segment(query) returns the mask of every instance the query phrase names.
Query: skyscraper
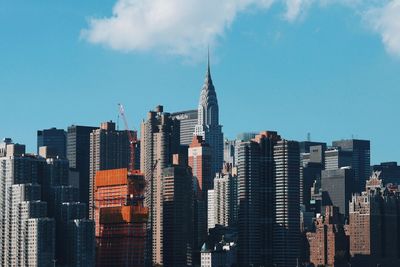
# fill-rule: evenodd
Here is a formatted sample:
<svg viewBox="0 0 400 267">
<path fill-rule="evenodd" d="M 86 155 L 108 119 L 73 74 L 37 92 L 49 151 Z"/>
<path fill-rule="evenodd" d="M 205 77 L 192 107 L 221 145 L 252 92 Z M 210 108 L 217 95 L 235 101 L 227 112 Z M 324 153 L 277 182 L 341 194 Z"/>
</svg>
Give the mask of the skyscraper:
<svg viewBox="0 0 400 267">
<path fill-rule="evenodd" d="M 311 190 L 316 180 L 320 181 L 321 177 L 321 173 L 325 166 L 325 155 L 326 145 L 325 143 L 309 142 L 300 142 L 301 159 L 300 188 L 300 204 L 304 206 L 306 212 L 309 212 L 311 208 Z"/>
<path fill-rule="evenodd" d="M 163 262 L 163 266 L 168 267 L 181 267 L 192 266 L 193 240 L 193 204 L 192 173 L 188 166 L 174 164 L 173 166 L 162 169 L 163 189 Z"/>
<path fill-rule="evenodd" d="M 353 168 L 355 176 L 356 185 L 356 189 L 359 193 L 364 189 L 365 183 L 369 178 L 371 173 L 370 158 L 370 140 L 360 140 L 352 139 L 350 140 L 345 140 L 335 141 L 331 144 L 336 147 L 340 147 L 344 151 L 348 151 L 352 153 L 352 163 L 351 167 Z"/>
<path fill-rule="evenodd" d="M 149 209 L 149 217 L 147 237 L 147 249 L 146 262 L 148 265 L 159 264 L 163 264 L 163 207 L 163 186 L 162 170 L 173 163 L 173 155 L 178 154 L 180 146 L 180 125 L 178 120 L 172 118 L 170 113 L 163 112 L 163 106 L 158 106 L 155 110 L 149 112 L 146 120 L 141 124 L 141 170 L 144 174 L 146 183 L 145 198 L 145 204 Z"/>
<path fill-rule="evenodd" d="M 71 266 L 81 267 L 90 266 L 95 266 L 95 244 L 94 235 L 95 225 L 93 220 L 83 219 L 76 219 L 68 222 L 68 227 L 67 231 L 68 235 L 68 256 Z"/>
<path fill-rule="evenodd" d="M 215 89 L 212 80 L 210 70 L 210 65 L 208 60 L 208 67 L 205 80 L 203 87 L 201 91 L 198 109 L 198 122 L 195 128 L 194 136 L 202 136 L 204 141 L 209 144 L 212 152 L 211 163 L 211 171 L 213 175 L 214 175 L 222 169 L 223 165 L 223 142 L 224 142 L 223 138 L 222 127 L 219 123 L 219 109 L 217 97 Z"/>
<path fill-rule="evenodd" d="M 24 231 L 26 236 L 23 242 L 25 242 L 25 249 L 17 248 L 23 251 L 24 255 L 19 255 L 18 261 L 17 265 L 11 265 L 14 266 L 35 266 L 39 267 L 44 266 L 53 266 L 55 261 L 54 257 L 55 239 L 54 240 L 55 224 L 54 219 L 42 217 L 40 218 L 36 218 L 32 217 L 32 218 L 26 220 L 26 228 Z"/>
<path fill-rule="evenodd" d="M 274 201 L 274 154 L 274 147 L 281 138 L 276 132 L 262 132 L 252 140 L 240 143 L 238 153 L 238 186 L 239 204 L 238 227 L 239 234 L 238 239 L 238 258 L 239 266 L 268 266 L 272 265 L 272 246 L 273 222 L 274 218 L 273 213 Z M 299 159 L 299 154 L 297 154 L 297 162 Z"/>
<path fill-rule="evenodd" d="M 322 170 L 321 188 L 322 188 L 323 205 L 330 206 L 334 206 L 338 207 L 338 211 L 347 218 L 348 216 L 348 204 L 351 199 L 352 195 L 355 191 L 354 171 L 350 168 L 341 168 L 343 169 L 329 170 Z"/>
<path fill-rule="evenodd" d="M 45 159 L 45 163 L 43 174 L 39 176 L 38 182 L 40 183 L 42 191 L 42 200 L 47 201 L 47 216 L 55 219 L 55 259 L 59 265 L 74 266 L 94 266 L 95 253 L 94 248 L 94 222 L 87 219 L 87 204 L 79 203 L 79 192 L 78 188 L 69 185 L 69 163 L 67 159 L 59 158 L 55 154 L 49 153 L 41 153 L 39 157 Z M 76 231 L 69 226 L 74 222 L 79 225 L 84 224 L 86 231 Z"/>
<path fill-rule="evenodd" d="M 274 217 L 273 244 L 273 263 L 279 266 L 296 266 L 300 251 L 300 189 L 300 167 L 299 146 L 298 142 L 293 141 L 281 140 L 274 147 Z"/>
<path fill-rule="evenodd" d="M 97 250 L 96 257 L 96 266 L 100 267 L 111 266 L 128 266 L 143 267 L 145 259 L 146 225 L 148 213 L 148 209 L 143 206 L 142 192 L 144 187 L 144 177 L 139 174 L 134 174 L 128 175 L 128 169 L 114 169 L 108 170 L 98 171 L 95 178 L 95 213 Z"/>
<path fill-rule="evenodd" d="M 189 111 L 176 112 L 171 114 L 172 118 L 180 121 L 180 144 L 183 145 L 189 145 L 192 141 L 193 137 L 193 133 L 195 129 L 195 127 L 198 121 L 198 111 L 196 110 L 187 110 Z"/>
<path fill-rule="evenodd" d="M 194 199 L 194 249 L 195 257 L 194 261 L 199 261 L 200 249 L 207 237 L 208 219 L 208 209 L 213 207 L 208 207 L 208 190 L 213 189 L 213 177 L 211 167 L 212 152 L 210 146 L 205 142 L 201 136 L 193 136 L 192 142 L 189 148 L 188 155 L 189 153 L 189 165 L 192 169 L 193 177 Z"/>
<path fill-rule="evenodd" d="M 329 147 L 325 152 L 324 159 L 325 157 L 325 169 L 328 170 L 334 170 L 339 169 L 345 167 L 353 167 L 353 154 L 351 151 L 345 150 L 339 147 Z"/>
<path fill-rule="evenodd" d="M 373 171 L 379 171 L 380 173 L 380 177 L 385 185 L 389 183 L 400 185 L 400 167 L 397 162 L 384 162 L 379 165 L 374 165 L 373 167 Z"/>
<path fill-rule="evenodd" d="M 39 155 L 39 147 L 45 146 L 53 148 L 56 152 L 57 155 L 61 158 L 66 158 L 66 134 L 65 130 L 61 129 L 52 128 L 50 129 L 41 130 L 37 131 L 37 152 Z"/>
<path fill-rule="evenodd" d="M 105 122 L 101 124 L 100 128 L 93 131 L 90 135 L 90 181 L 89 194 L 90 192 L 89 201 L 89 218 L 94 219 L 94 182 L 94 178 L 97 171 L 121 168 L 127 168 L 129 164 L 130 154 L 130 147 L 128 135 L 126 131 L 116 131 L 114 122 Z M 132 135 L 136 135 L 136 132 L 132 132 Z"/>
<path fill-rule="evenodd" d="M 28 262 L 33 266 L 45 266 L 52 263 L 54 256 L 54 220 L 47 218 L 47 207 L 46 202 L 41 201 L 41 188 L 38 182 L 40 176 L 43 175 L 45 164 L 44 160 L 31 155 L 25 155 L 25 145 L 12 144 L 9 140 L 8 142 L 1 145 L 6 148 L 0 156 L 0 260 L 1 266 L 27 266 Z"/>
<path fill-rule="evenodd" d="M 353 196 L 349 206 L 349 214 L 350 253 L 352 257 L 352 266 L 364 266 L 368 267 L 377 266 L 400 266 L 400 239 L 399 235 L 400 231 L 400 214 L 399 210 L 400 200 L 398 191 L 393 192 L 384 187 L 382 181 L 379 177 L 379 172 L 373 174 L 366 184 L 365 190 L 359 195 L 357 194 Z"/>
<path fill-rule="evenodd" d="M 348 238 L 346 235 L 342 220 L 337 207 L 331 206 L 327 206 L 324 213 L 326 215 L 317 217 L 314 222 L 315 227 L 313 232 L 307 232 L 307 238 L 309 246 L 310 258 L 310 262 L 316 266 L 346 266 L 348 254 Z"/>
<path fill-rule="evenodd" d="M 71 170 L 79 172 L 79 202 L 86 204 L 86 209 L 88 214 L 89 208 L 89 193 L 90 153 L 90 134 L 98 128 L 94 127 L 71 125 L 73 126 L 68 127 L 67 134 L 67 158 L 69 161 L 69 166 Z"/>
<path fill-rule="evenodd" d="M 233 174 L 229 169 L 227 164 L 225 169 L 220 173 L 218 173 L 214 179 L 214 191 L 213 195 L 214 213 L 214 222 L 219 225 L 226 226 L 235 226 L 237 222 L 237 218 L 238 198 L 237 194 L 238 190 L 238 182 L 237 175 Z M 210 210 L 210 207 L 207 209 Z"/>
<path fill-rule="evenodd" d="M 215 193 L 214 189 L 210 189 L 212 190 L 208 190 L 207 197 L 207 228 L 210 229 L 214 228 L 216 226 L 216 222 L 215 219 L 216 215 L 215 208 L 216 208 L 215 201 Z"/>
<path fill-rule="evenodd" d="M 53 266 L 55 259 L 59 265 L 86 266 L 94 266 L 94 250 L 87 249 L 85 244 L 94 243 L 94 236 L 90 231 L 75 233 L 76 242 L 69 242 L 72 233 L 68 232 L 66 225 L 74 219 L 86 221 L 86 206 L 78 202 L 78 189 L 68 185 L 68 160 L 58 157 L 57 153 L 43 153 L 39 156 L 33 154 L 25 153 L 25 145 L 13 144 L 10 139 L 6 143 L 0 144 L 0 194 L 0 261 L 3 266 Z M 77 261 L 70 261 L 73 257 Z M 76 247 L 73 251 L 71 246 Z M 74 253 L 79 251 L 79 255 Z"/>
<path fill-rule="evenodd" d="M 229 140 L 225 139 L 224 142 L 224 163 L 227 163 L 233 165 L 231 166 L 236 166 L 237 162 L 237 148 L 236 148 L 239 141 L 235 140 Z"/>
<path fill-rule="evenodd" d="M 198 195 L 206 196 L 208 190 L 213 188 L 213 178 L 211 161 L 212 157 L 212 151 L 209 145 L 204 141 L 203 137 L 199 136 L 195 136 L 192 138 L 192 142 L 189 147 L 189 165 L 192 169 L 193 173 L 195 186 L 195 190 Z"/>
</svg>

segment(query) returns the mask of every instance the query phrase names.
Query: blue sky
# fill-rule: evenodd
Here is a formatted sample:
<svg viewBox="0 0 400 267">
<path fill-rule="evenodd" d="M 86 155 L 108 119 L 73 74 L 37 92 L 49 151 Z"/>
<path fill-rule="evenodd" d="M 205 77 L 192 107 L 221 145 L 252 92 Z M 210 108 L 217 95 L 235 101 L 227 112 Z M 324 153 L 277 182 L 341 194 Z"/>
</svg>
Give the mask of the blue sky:
<svg viewBox="0 0 400 267">
<path fill-rule="evenodd" d="M 170 112 L 196 108 L 206 69 L 207 45 L 211 47 L 212 74 L 219 98 L 221 122 L 226 136 L 231 138 L 244 131 L 277 130 L 287 139 L 304 140 L 310 131 L 313 140 L 330 142 L 337 139 L 356 137 L 372 140 L 372 162 L 400 161 L 400 127 L 398 122 L 400 91 L 400 1 L 350 0 L 223 0 L 219 1 L 201 0 L 127 0 L 77 1 L 44 0 L 38 1 L 4 0 L 0 2 L 0 96 L 3 116 L 0 128 L 0 137 L 11 137 L 17 142 L 27 144 L 30 151 L 35 151 L 36 130 L 51 127 L 66 128 L 70 124 L 97 125 L 102 121 L 117 119 L 117 103 L 124 103 L 129 122 L 137 128 L 148 111 L 160 103 Z"/>
</svg>

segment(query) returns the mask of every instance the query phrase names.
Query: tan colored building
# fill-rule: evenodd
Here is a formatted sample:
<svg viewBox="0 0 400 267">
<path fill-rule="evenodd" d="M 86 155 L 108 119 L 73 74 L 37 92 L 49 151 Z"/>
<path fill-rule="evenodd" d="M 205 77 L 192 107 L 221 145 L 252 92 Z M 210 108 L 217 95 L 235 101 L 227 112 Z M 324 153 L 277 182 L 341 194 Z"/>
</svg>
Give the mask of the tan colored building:
<svg viewBox="0 0 400 267">
<path fill-rule="evenodd" d="M 148 265 L 163 265 L 164 242 L 163 237 L 164 226 L 163 221 L 163 180 L 162 173 L 163 169 L 173 164 L 173 155 L 178 154 L 180 146 L 180 124 L 177 119 L 173 119 L 170 113 L 164 112 L 162 106 L 158 106 L 155 110 L 149 112 L 146 120 L 141 124 L 141 161 L 140 168 L 144 175 L 146 183 L 145 196 L 145 204 L 149 209 L 149 216 L 148 229 L 149 234 L 147 242 L 146 257 Z"/>
</svg>

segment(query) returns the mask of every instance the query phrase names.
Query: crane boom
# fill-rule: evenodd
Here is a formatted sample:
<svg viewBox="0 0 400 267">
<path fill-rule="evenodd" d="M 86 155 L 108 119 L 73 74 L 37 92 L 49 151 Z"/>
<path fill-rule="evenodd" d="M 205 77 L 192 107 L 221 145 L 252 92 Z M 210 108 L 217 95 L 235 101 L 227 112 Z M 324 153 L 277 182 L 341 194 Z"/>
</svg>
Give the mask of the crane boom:
<svg viewBox="0 0 400 267">
<path fill-rule="evenodd" d="M 122 104 L 118 104 L 119 108 L 119 112 L 123 120 L 125 127 L 129 140 L 130 148 L 130 158 L 128 171 L 129 173 L 133 173 L 135 170 L 135 146 L 137 142 L 137 138 L 135 134 L 131 134 L 133 133 L 129 130 L 129 128 L 124 108 Z"/>
</svg>

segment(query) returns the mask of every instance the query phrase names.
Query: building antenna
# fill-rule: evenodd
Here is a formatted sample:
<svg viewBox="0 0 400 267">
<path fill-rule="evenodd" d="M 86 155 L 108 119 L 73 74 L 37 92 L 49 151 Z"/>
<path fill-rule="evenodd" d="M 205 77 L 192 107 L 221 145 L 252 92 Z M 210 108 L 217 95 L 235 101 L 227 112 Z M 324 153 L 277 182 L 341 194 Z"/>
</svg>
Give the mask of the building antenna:
<svg viewBox="0 0 400 267">
<path fill-rule="evenodd" d="M 118 104 L 117 120 L 116 124 L 117 122 L 117 131 L 119 131 L 120 117 L 120 109 L 119 105 L 121 104 Z"/>
</svg>

